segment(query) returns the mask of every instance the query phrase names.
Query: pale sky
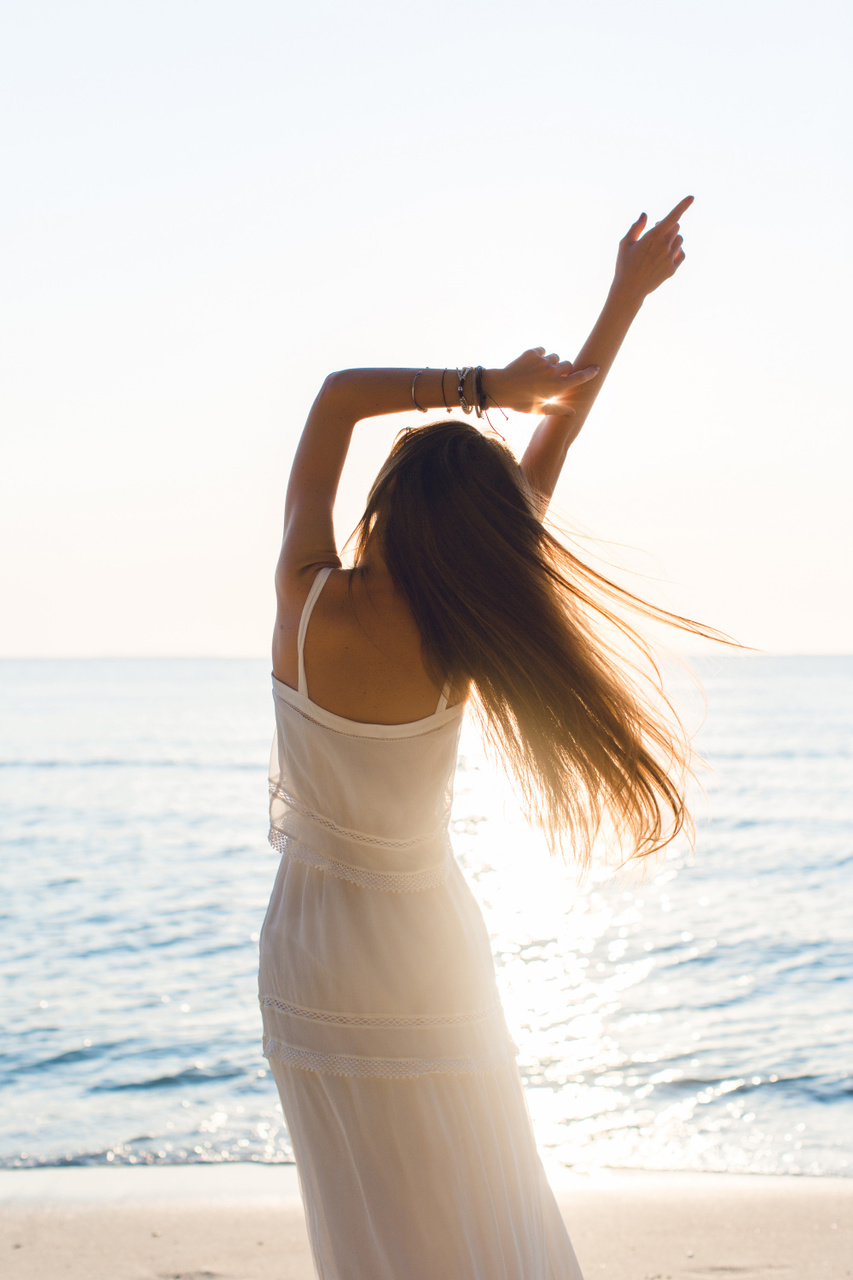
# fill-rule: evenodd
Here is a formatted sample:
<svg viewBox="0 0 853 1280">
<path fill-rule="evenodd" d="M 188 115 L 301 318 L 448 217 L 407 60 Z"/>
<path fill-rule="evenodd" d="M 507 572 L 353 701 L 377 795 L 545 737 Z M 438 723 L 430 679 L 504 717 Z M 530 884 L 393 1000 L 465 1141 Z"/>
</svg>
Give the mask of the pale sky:
<svg viewBox="0 0 853 1280">
<path fill-rule="evenodd" d="M 770 652 L 853 653 L 851 478 L 851 8 L 848 1 L 537 4 L 444 0 L 431 4 L 185 0 L 38 0 L 0 6 L 2 345 L 0 500 L 0 655 L 266 655 L 272 623 L 272 580 L 288 466 L 307 409 L 326 371 L 354 365 L 501 365 L 534 344 L 573 358 L 607 291 L 618 239 L 643 209 L 655 220 L 688 192 L 697 200 L 682 222 L 688 259 L 676 278 L 648 300 L 569 462 L 555 502 L 562 513 L 600 537 L 636 550 L 612 552 L 648 575 L 639 590 Z M 355 523 L 369 480 L 405 418 L 361 424 L 340 500 L 341 531 Z M 520 448 L 532 423 L 517 418 L 506 434 Z"/>
</svg>

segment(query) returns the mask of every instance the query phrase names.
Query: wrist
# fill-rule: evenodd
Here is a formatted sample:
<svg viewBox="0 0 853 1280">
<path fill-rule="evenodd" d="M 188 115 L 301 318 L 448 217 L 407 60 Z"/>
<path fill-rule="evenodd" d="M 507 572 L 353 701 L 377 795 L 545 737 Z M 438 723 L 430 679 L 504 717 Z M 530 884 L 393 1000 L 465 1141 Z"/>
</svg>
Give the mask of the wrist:
<svg viewBox="0 0 853 1280">
<path fill-rule="evenodd" d="M 639 311 L 646 297 L 645 292 L 637 285 L 631 282 L 627 277 L 615 275 L 608 294 L 607 302 L 632 312 L 635 316 Z"/>
<path fill-rule="evenodd" d="M 503 375 L 505 371 L 501 369 L 484 369 L 482 375 L 482 387 L 488 403 L 502 408 L 506 407 L 503 399 L 504 387 Z"/>
</svg>

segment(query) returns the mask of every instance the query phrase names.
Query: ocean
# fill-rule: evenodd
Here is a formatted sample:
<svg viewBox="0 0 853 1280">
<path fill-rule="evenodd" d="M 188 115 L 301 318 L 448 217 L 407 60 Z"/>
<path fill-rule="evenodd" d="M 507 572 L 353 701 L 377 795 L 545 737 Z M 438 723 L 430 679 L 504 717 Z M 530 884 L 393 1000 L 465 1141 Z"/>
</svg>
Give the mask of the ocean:
<svg viewBox="0 0 853 1280">
<path fill-rule="evenodd" d="M 453 814 L 455 850 L 487 918 L 503 997 L 542 1154 L 550 1165 L 851 1176 L 853 1163 L 853 658 L 722 656 L 696 662 L 708 702 L 697 745 L 705 760 L 694 851 L 680 842 L 641 873 L 595 871 L 581 887 L 525 827 L 471 728 L 465 729 Z M 0 1028 L 0 1166 L 292 1160 L 272 1078 L 261 1055 L 256 979 L 258 935 L 277 862 L 265 839 L 272 712 L 268 663 L 256 660 L 122 660 L 0 661 L 0 969 L 4 1014 Z"/>
</svg>

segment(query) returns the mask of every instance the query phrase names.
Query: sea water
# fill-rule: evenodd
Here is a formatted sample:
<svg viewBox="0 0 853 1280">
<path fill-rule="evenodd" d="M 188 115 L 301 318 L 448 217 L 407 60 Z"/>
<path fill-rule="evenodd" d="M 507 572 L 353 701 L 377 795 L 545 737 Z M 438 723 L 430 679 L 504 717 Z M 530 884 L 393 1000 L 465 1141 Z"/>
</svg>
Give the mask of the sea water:
<svg viewBox="0 0 853 1280">
<path fill-rule="evenodd" d="M 579 1169 L 599 1166 L 850 1175 L 853 1143 L 853 658 L 722 657 L 700 663 L 708 710 L 696 742 L 707 763 L 694 853 L 680 842 L 639 875 L 596 870 L 580 888 L 523 823 L 470 728 L 464 732 L 453 814 L 454 845 L 490 928 L 499 981 L 539 1142 L 547 1160 Z M 292 1154 L 270 1074 L 262 1057 L 256 981 L 258 935 L 277 862 L 266 842 L 266 774 L 273 721 L 268 664 L 249 660 L 0 661 L 0 909 L 3 1016 L 0 1028 L 0 1165 L 291 1160 Z"/>
</svg>

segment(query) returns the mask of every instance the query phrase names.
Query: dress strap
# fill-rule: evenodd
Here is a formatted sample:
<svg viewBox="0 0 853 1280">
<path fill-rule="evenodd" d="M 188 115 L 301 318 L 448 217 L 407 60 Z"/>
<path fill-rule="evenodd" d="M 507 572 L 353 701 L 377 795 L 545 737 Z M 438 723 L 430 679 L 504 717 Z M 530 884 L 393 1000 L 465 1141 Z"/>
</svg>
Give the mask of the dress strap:
<svg viewBox="0 0 853 1280">
<path fill-rule="evenodd" d="M 440 696 L 435 714 L 438 714 L 446 709 L 448 699 L 450 692 L 450 682 L 446 680 Z"/>
<path fill-rule="evenodd" d="M 298 657 L 298 692 L 308 698 L 308 691 L 304 663 L 304 645 L 308 624 L 317 599 L 332 571 L 332 565 L 318 571 L 310 589 L 304 605 L 300 620 L 297 639 Z"/>
</svg>

